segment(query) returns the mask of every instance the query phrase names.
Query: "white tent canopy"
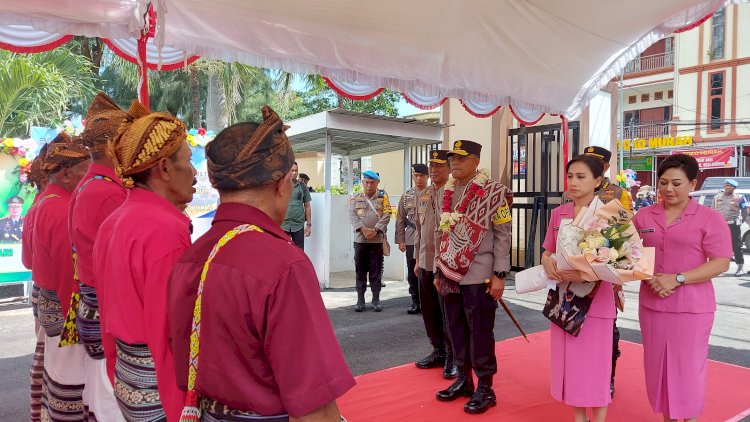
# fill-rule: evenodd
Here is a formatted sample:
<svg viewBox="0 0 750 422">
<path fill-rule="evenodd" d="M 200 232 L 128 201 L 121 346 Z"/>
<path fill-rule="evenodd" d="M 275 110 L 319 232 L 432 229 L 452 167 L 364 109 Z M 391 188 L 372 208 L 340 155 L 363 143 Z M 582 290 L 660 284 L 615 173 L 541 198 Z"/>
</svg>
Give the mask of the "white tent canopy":
<svg viewBox="0 0 750 422">
<path fill-rule="evenodd" d="M 345 0 L 279 0 L 273 3 L 242 0 L 153 0 L 157 15 L 156 43 L 205 57 L 304 74 L 316 73 L 328 77 L 338 89 L 353 96 L 365 97 L 383 87 L 399 90 L 412 102 L 426 107 L 438 104 L 445 97 L 460 98 L 468 109 L 478 115 L 489 115 L 501 106 L 511 105 L 516 116 L 531 122 L 544 113 L 562 114 L 571 119 L 578 116 L 591 97 L 632 59 L 659 38 L 700 21 L 732 0 L 631 0 L 618 2 L 595 0 L 488 0 L 435 2 L 426 0 L 365 2 Z M 147 0 L 97 0 L 60 2 L 51 0 L 0 0 L 0 24 L 27 24 L 41 31 L 119 39 L 135 36 L 148 4 Z"/>
</svg>

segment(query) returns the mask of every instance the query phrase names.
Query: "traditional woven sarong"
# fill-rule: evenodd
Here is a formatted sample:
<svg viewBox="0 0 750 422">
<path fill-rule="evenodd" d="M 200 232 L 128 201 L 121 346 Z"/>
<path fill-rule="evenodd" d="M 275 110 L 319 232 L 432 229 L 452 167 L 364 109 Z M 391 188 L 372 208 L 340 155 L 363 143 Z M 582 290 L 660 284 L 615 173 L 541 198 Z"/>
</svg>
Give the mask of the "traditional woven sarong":
<svg viewBox="0 0 750 422">
<path fill-rule="evenodd" d="M 201 422 L 241 422 L 252 421 L 275 422 L 289 422 L 289 415 L 262 416 L 252 412 L 236 410 L 230 408 L 210 398 L 200 397 L 202 413 Z"/>
<path fill-rule="evenodd" d="M 30 404 L 31 422 L 38 422 L 41 420 L 42 390 L 44 371 L 44 360 L 45 338 L 44 331 L 40 328 L 37 333 L 37 341 L 34 355 L 33 355 L 30 373 L 31 382 L 30 387 L 30 394 L 31 400 Z"/>
<path fill-rule="evenodd" d="M 84 406 L 82 400 L 83 385 L 65 385 L 57 383 L 51 379 L 45 369 L 43 376 L 41 419 L 42 421 L 61 422 L 87 422 L 84 418 Z"/>
<path fill-rule="evenodd" d="M 31 298 L 31 302 L 33 314 L 35 318 L 38 318 L 38 302 L 40 291 L 40 287 L 33 283 L 32 287 Z"/>
<path fill-rule="evenodd" d="M 87 353 L 91 358 L 99 360 L 104 358 L 104 353 L 102 343 L 98 301 L 95 288 L 80 283 L 80 300 L 77 312 L 76 324 L 81 344 L 83 344 Z"/>
<path fill-rule="evenodd" d="M 39 321 L 47 336 L 52 337 L 59 337 L 62 332 L 64 320 L 63 318 L 61 305 L 58 299 L 56 291 L 44 289 L 40 289 L 38 303 L 38 315 Z"/>
<path fill-rule="evenodd" d="M 150 351 L 146 344 L 138 344 L 130 345 L 116 339 L 117 358 L 114 375 L 115 383 L 114 390 L 120 409 L 128 422 L 149 422 L 166 421 L 166 415 L 161 403 L 157 385 L 157 380 L 154 362 Z"/>
</svg>

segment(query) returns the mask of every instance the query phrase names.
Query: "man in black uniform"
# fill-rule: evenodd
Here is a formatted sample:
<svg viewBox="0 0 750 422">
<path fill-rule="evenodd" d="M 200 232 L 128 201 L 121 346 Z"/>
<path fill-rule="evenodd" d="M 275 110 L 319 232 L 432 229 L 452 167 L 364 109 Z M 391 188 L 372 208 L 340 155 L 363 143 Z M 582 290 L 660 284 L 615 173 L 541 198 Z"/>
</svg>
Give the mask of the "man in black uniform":
<svg viewBox="0 0 750 422">
<path fill-rule="evenodd" d="M 6 202 L 10 216 L 0 219 L 0 243 L 6 244 L 13 243 L 21 243 L 23 224 L 22 212 L 24 201 L 20 196 L 11 196 Z"/>
<path fill-rule="evenodd" d="M 597 196 L 604 204 L 614 199 L 618 199 L 624 208 L 633 211 L 633 202 L 632 197 L 629 191 L 610 181 L 609 178 L 605 178 L 604 182 L 601 187 L 597 192 Z M 612 396 L 615 390 L 614 381 L 616 363 L 621 354 L 619 347 L 619 342 L 620 334 L 615 320 L 613 335 L 613 344 L 612 367 L 610 390 Z M 609 150 L 596 146 L 591 146 L 586 148 L 584 154 L 597 158 L 603 161 L 605 168 L 605 174 L 609 169 L 609 164 L 612 154 Z M 621 304 L 620 296 L 622 293 L 622 286 L 615 285 L 615 299 L 616 303 Z"/>
<path fill-rule="evenodd" d="M 401 251 L 406 253 L 407 267 L 407 276 L 412 303 L 410 307 L 407 311 L 408 314 L 416 314 L 421 313 L 419 293 L 419 285 L 417 273 L 415 272 L 416 258 L 414 247 L 417 213 L 417 200 L 427 186 L 428 172 L 428 167 L 424 164 L 412 164 L 412 176 L 415 186 L 407 190 L 402 196 L 399 202 L 395 227 L 395 243 L 398 244 Z"/>
</svg>

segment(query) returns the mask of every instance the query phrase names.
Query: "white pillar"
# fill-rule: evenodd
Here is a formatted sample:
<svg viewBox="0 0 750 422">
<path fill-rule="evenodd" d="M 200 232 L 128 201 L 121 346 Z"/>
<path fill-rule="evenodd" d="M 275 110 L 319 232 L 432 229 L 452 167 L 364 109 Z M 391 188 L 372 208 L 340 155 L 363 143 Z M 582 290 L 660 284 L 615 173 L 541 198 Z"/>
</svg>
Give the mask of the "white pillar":
<svg viewBox="0 0 750 422">
<path fill-rule="evenodd" d="M 323 267 L 321 271 L 323 278 L 320 283 L 322 288 L 328 288 L 330 284 L 330 270 L 331 248 L 331 229 L 332 209 L 331 186 L 332 152 L 332 147 L 333 137 L 330 133 L 326 133 L 325 156 L 324 181 L 325 189 L 325 208 L 323 211 L 324 218 L 323 223 Z"/>
<path fill-rule="evenodd" d="M 404 173 L 403 192 L 405 192 L 411 188 L 411 149 L 409 144 L 406 144 L 404 148 Z"/>
</svg>

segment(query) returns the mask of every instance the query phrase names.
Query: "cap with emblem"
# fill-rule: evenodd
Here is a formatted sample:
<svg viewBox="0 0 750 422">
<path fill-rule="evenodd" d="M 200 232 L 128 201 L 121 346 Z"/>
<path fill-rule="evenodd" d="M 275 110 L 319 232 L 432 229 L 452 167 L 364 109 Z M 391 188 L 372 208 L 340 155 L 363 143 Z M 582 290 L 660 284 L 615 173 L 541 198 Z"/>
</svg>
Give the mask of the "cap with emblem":
<svg viewBox="0 0 750 422">
<path fill-rule="evenodd" d="M 371 170 L 367 170 L 367 171 L 362 172 L 362 175 L 363 179 L 371 179 L 375 180 L 380 181 L 380 177 L 379 174 Z"/>
<path fill-rule="evenodd" d="M 736 180 L 732 179 L 725 179 L 724 183 L 727 185 L 730 185 L 736 188 L 740 185 L 738 183 Z"/>
<path fill-rule="evenodd" d="M 6 204 L 7 205 L 23 205 L 24 201 L 20 196 L 11 196 L 11 197 L 7 199 Z"/>
<path fill-rule="evenodd" d="M 481 152 L 482 146 L 481 144 L 472 141 L 466 140 L 456 140 L 453 145 L 453 149 L 448 152 L 447 156 L 457 155 L 466 156 L 471 154 L 475 155 L 479 157 Z"/>
<path fill-rule="evenodd" d="M 437 149 L 439 150 L 434 150 L 430 152 L 430 157 L 429 162 L 432 163 L 443 164 L 447 163 L 448 155 L 449 151 L 447 150 Z"/>
<path fill-rule="evenodd" d="M 597 146 L 590 146 L 585 148 L 584 155 L 588 155 L 602 160 L 605 162 L 609 162 L 612 155 L 611 151 L 601 147 Z"/>
<path fill-rule="evenodd" d="M 418 163 L 416 164 L 412 164 L 412 168 L 414 172 L 419 174 L 428 175 L 428 169 L 427 165 Z"/>
</svg>

